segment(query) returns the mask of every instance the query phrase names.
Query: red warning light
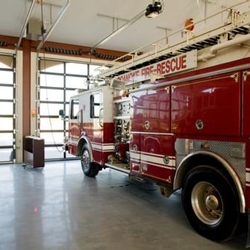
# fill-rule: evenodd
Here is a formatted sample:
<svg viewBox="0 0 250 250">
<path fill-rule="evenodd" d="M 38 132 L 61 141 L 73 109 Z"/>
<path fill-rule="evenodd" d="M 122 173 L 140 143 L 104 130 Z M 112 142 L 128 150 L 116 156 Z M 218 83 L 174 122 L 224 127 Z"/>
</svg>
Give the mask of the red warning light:
<svg viewBox="0 0 250 250">
<path fill-rule="evenodd" d="M 31 116 L 33 117 L 37 116 L 37 111 L 35 110 L 31 110 Z"/>
</svg>

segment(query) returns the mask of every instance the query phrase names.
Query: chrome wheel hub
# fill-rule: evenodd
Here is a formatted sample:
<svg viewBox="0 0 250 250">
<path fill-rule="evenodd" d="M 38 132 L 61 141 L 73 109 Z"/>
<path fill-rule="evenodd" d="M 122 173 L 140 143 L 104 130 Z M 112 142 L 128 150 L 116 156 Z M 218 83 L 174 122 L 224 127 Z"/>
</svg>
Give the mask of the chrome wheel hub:
<svg viewBox="0 0 250 250">
<path fill-rule="evenodd" d="M 83 168 L 87 171 L 89 170 L 90 166 L 90 158 L 89 154 L 87 150 L 84 150 L 84 151 L 81 158 L 81 163 Z"/>
<path fill-rule="evenodd" d="M 218 209 L 219 205 L 219 202 L 215 195 L 208 195 L 206 198 L 205 202 L 206 206 L 209 210 L 214 210 Z"/>
<path fill-rule="evenodd" d="M 219 192 L 211 183 L 205 182 L 198 182 L 194 187 L 191 194 L 191 202 L 194 213 L 195 213 L 199 220 L 208 225 L 214 225 L 218 223 L 222 218 L 223 214 L 223 201 Z"/>
</svg>

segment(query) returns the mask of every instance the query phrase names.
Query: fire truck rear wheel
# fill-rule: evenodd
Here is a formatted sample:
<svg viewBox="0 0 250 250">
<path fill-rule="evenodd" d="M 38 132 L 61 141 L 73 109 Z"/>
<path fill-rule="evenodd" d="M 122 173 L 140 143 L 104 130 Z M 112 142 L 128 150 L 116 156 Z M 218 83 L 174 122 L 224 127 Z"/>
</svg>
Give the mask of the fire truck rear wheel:
<svg viewBox="0 0 250 250">
<path fill-rule="evenodd" d="M 99 171 L 97 165 L 93 162 L 90 161 L 90 152 L 88 147 L 87 146 L 83 146 L 82 150 L 81 159 L 81 164 L 83 173 L 87 176 L 91 177 L 95 177 L 98 173 Z"/>
<path fill-rule="evenodd" d="M 221 172 L 212 167 L 206 166 L 200 166 L 193 169 L 187 176 L 185 180 L 182 192 L 182 201 L 185 212 L 188 219 L 193 228 L 201 235 L 209 239 L 217 241 L 223 241 L 229 239 L 235 232 L 240 222 L 240 216 L 239 209 L 235 192 L 231 184 Z"/>
</svg>

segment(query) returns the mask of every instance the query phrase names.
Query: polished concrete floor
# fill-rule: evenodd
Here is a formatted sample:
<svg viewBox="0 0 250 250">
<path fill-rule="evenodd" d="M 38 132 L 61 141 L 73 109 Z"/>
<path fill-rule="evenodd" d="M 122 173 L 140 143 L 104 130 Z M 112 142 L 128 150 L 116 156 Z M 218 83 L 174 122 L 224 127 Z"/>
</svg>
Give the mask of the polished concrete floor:
<svg viewBox="0 0 250 250">
<path fill-rule="evenodd" d="M 46 163 L 45 169 L 34 169 L 28 166 L 25 170 L 21 165 L 0 165 L 0 250 L 108 250 L 159 250 L 184 249 L 200 250 L 245 249 L 246 236 L 242 236 L 225 243 L 218 243 L 212 242 L 196 234 L 188 223 L 182 209 L 180 193 L 176 193 L 168 199 L 160 195 L 153 184 L 144 184 L 129 180 L 127 176 L 113 170 L 101 171 L 96 178 L 85 177 L 82 173 L 79 160 L 69 162 L 60 162 Z"/>
</svg>

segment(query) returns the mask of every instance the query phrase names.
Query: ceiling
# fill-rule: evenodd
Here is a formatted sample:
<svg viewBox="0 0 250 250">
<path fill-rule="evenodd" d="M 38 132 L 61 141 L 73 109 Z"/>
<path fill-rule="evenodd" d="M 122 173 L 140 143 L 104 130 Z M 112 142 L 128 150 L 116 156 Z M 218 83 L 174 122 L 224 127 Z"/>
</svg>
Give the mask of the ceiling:
<svg viewBox="0 0 250 250">
<path fill-rule="evenodd" d="M 148 5 L 152 4 L 152 0 L 92 0 L 88 1 L 84 0 L 70 0 L 68 7 L 52 31 L 47 40 L 48 41 L 93 47 L 97 46 L 100 48 L 123 51 L 132 51 L 147 44 L 153 44 L 156 40 L 160 39 L 173 32 L 184 28 L 185 20 L 192 18 L 196 22 L 231 5 L 241 1 L 233 0 L 162 0 L 163 6 L 163 12 L 156 18 L 148 18 L 144 15 L 127 28 L 122 31 L 101 45 L 98 44 L 113 32 L 135 18 L 140 13 L 145 10 Z M 19 37 L 23 27 L 32 2 L 32 0 L 9 0 L 7 1 L 1 1 L 0 16 L 0 34 L 3 35 Z M 64 6 L 69 0 L 36 0 L 36 2 L 30 16 L 31 19 L 44 20 L 45 25 L 48 30 L 58 17 Z M 205 21 L 200 28 L 207 24 Z M 39 3 L 43 1 L 42 5 Z"/>
</svg>

